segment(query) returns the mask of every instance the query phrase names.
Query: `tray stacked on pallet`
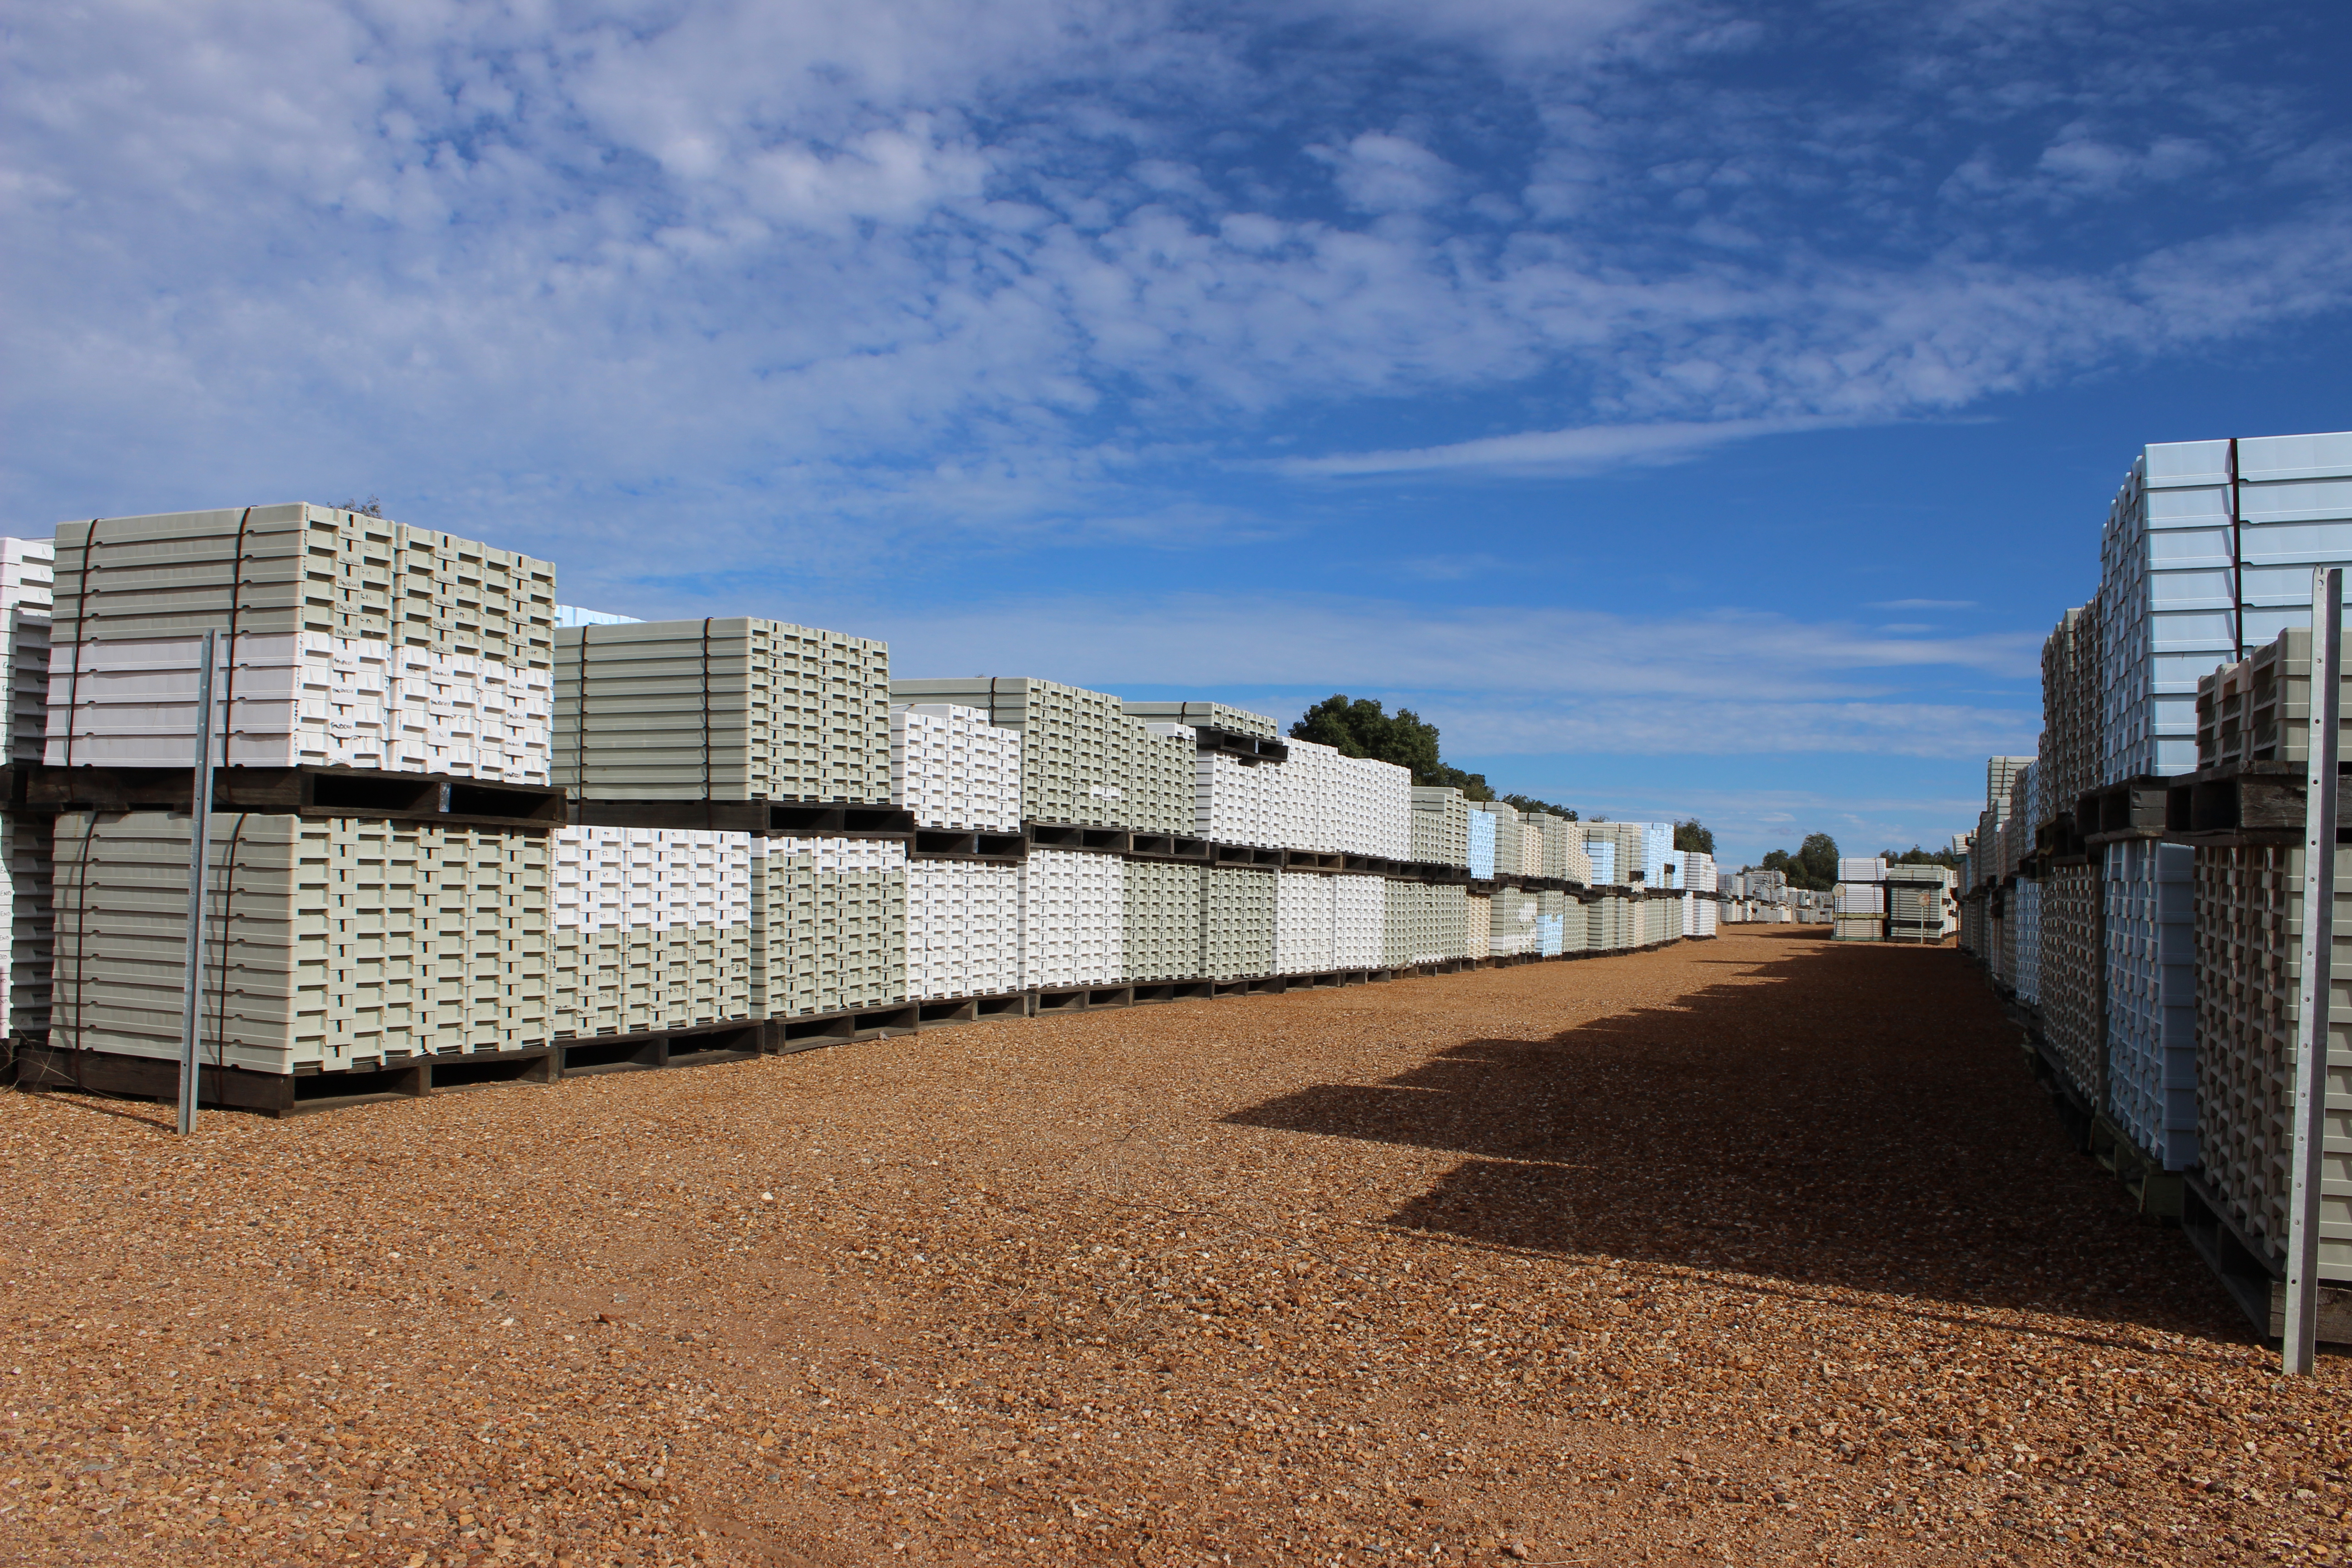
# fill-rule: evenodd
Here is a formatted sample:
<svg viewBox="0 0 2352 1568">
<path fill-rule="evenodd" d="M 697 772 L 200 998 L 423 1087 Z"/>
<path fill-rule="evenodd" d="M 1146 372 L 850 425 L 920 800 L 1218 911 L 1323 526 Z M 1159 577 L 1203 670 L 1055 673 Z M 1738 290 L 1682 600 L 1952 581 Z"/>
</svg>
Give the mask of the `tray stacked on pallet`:
<svg viewBox="0 0 2352 1568">
<path fill-rule="evenodd" d="M 1021 866 L 1021 909 L 1023 984 L 1027 989 L 1120 984 L 1128 981 L 1125 861 L 1114 855 L 1034 848 Z"/>
<path fill-rule="evenodd" d="M 1384 929 L 1383 952 L 1386 967 L 1400 968 L 1433 964 L 1466 957 L 1466 889 L 1459 885 L 1390 880 L 1383 883 Z"/>
<path fill-rule="evenodd" d="M 551 1028 L 558 1037 L 668 1031 L 755 1018 L 751 990 L 751 836 L 744 832 L 570 826 L 551 835 L 553 890 L 551 910 Z"/>
<path fill-rule="evenodd" d="M 1020 731 L 992 724 L 982 710 L 955 705 L 925 703 L 893 707 L 890 719 L 892 799 L 909 811 L 919 827 L 1018 832 L 1022 822 L 1022 737 Z"/>
<path fill-rule="evenodd" d="M 850 1011 L 905 1001 L 908 987 L 907 853 L 903 839 L 755 836 L 751 839 L 752 1005 L 755 1016 L 772 1018 Z"/>
<path fill-rule="evenodd" d="M 1412 847 L 1412 789 L 1410 771 L 1370 759 L 1347 757 L 1329 746 L 1293 740 L 1286 761 L 1276 771 L 1282 788 L 1275 847 L 1358 855 L 1401 860 L 1410 857 Z"/>
<path fill-rule="evenodd" d="M 2100 1019 L 2105 982 L 2105 956 L 2098 930 L 2103 892 L 2101 870 L 2087 864 L 2054 867 L 2042 884 L 2041 916 L 2042 931 L 2041 1015 L 2043 1038 L 2063 1078 L 2086 1107 L 2100 1104 L 2105 1074 L 2105 1048 Z"/>
<path fill-rule="evenodd" d="M 63 865 L 48 1049 L 176 1059 L 187 932 L 188 780 L 201 634 L 224 634 L 215 692 L 220 800 L 284 800 L 268 810 L 215 810 L 208 871 L 208 1015 L 199 1022 L 204 1063 L 272 1075 L 375 1070 L 428 1056 L 535 1049 L 548 1040 L 551 877 L 550 706 L 553 569 L 513 552 L 347 510 L 292 505 L 96 521 L 62 526 L 44 748 Z M 102 807 L 172 795 L 180 809 Z"/>
<path fill-rule="evenodd" d="M 1479 808 L 1476 803 L 1471 803 L 1467 812 L 1465 834 L 1465 860 L 1471 878 L 1476 880 L 1491 880 L 1497 875 L 1497 818 L 1495 814 Z"/>
<path fill-rule="evenodd" d="M 1537 951 L 1540 955 L 1549 957 L 1562 956 L 1567 951 L 1566 914 L 1572 902 L 1564 892 L 1548 889 L 1536 894 L 1538 909 L 1536 921 Z"/>
<path fill-rule="evenodd" d="M 1045 824 L 1118 828 L 1164 834 L 1191 834 L 1194 827 L 1193 778 L 1199 748 L 1192 726 L 1154 723 L 1128 714 L 1118 697 L 1034 678 L 901 679 L 889 683 L 892 699 L 908 704 L 950 703 L 981 711 L 991 724 L 1018 731 L 1022 738 L 1023 820 Z"/>
<path fill-rule="evenodd" d="M 1679 922 L 1679 900 L 1660 897 L 1648 897 L 1638 904 L 1641 920 L 1639 945 L 1648 947 L 1674 940 Z"/>
<path fill-rule="evenodd" d="M 333 509 L 286 505 L 106 520 L 59 526 L 57 541 L 59 589 L 47 696 L 46 763 L 63 768 L 181 768 L 189 763 L 202 631 L 226 633 L 217 690 L 227 766 L 376 768 L 532 784 L 548 782 L 554 571 L 546 563 L 434 531 Z"/>
<path fill-rule="evenodd" d="M 207 1005 L 199 1027 L 204 1063 L 271 1074 L 371 1070 L 422 1056 L 508 1050 L 548 1038 L 549 838 L 544 834 L 230 812 L 215 816 L 207 883 L 216 892 L 205 943 Z M 50 1043 L 67 1048 L 153 1058 L 179 1057 L 187 938 L 189 819 L 185 814 L 66 812 L 57 817 L 57 989 Z"/>
<path fill-rule="evenodd" d="M 1124 862 L 1126 979 L 1137 983 L 1191 980 L 1203 974 L 1202 941 L 1207 867 L 1162 861 L 1131 859 Z"/>
<path fill-rule="evenodd" d="M 1276 876 L 1276 945 L 1274 972 L 1279 974 L 1310 973 L 1337 969 L 1335 887 L 1339 879 L 1312 872 L 1284 871 Z"/>
<path fill-rule="evenodd" d="M 2077 804 L 2100 783 L 2099 606 L 2096 601 L 2064 613 L 2043 645 L 2043 736 L 2035 764 L 2041 819 L 2032 825 L 2048 853 L 2033 900 L 2038 949 L 2032 998 L 2042 1040 L 2063 1078 L 2084 1106 L 2100 1104 L 2106 1059 L 2100 1022 L 2105 991 L 2105 950 L 2099 931 L 2102 870 L 2084 858 L 2075 819 Z"/>
<path fill-rule="evenodd" d="M 1449 787 L 1414 786 L 1411 793 L 1412 813 L 1407 858 L 1420 863 L 1469 867 L 1470 806 L 1459 789 Z"/>
<path fill-rule="evenodd" d="M 2312 568 L 2352 558 L 2352 433 L 2340 433 L 2171 443 L 2147 446 L 2115 497 L 2102 542 L 2100 774 L 2094 786 L 2147 775 L 2177 775 L 2196 768 L 2199 678 L 2291 627 L 2308 626 Z"/>
<path fill-rule="evenodd" d="M 1017 863 L 999 864 L 913 858 L 907 863 L 907 994 L 915 1001 L 1003 994 L 1023 989 L 1022 867 Z"/>
<path fill-rule="evenodd" d="M 1161 700 L 1131 700 L 1121 702 L 1124 713 L 1154 723 L 1177 723 L 1214 731 L 1225 736 L 1247 737 L 1266 741 L 1280 740 L 1279 725 L 1269 716 L 1212 701 Z"/>
<path fill-rule="evenodd" d="M 2304 850 L 2300 845 L 2198 846 L 2195 856 L 2197 1153 L 2203 1193 L 2273 1270 L 2283 1266 L 2291 1183 L 2293 1082 L 2304 909 Z M 2352 1011 L 2337 1001 L 2328 1020 L 2320 1278 L 2336 1285 L 2352 1285 Z M 2335 973 L 2352 973 L 2352 847 L 2337 847 Z"/>
<path fill-rule="evenodd" d="M 1485 817 L 1484 837 L 1475 819 L 1472 833 L 1474 854 L 1484 850 L 1490 857 L 1483 874 L 1487 879 L 1513 879 L 1527 874 L 1522 868 L 1521 820 L 1517 809 L 1501 801 L 1472 802 L 1471 808 L 1475 817 Z M 1480 876 L 1480 860 L 1473 858 L 1473 876 Z"/>
<path fill-rule="evenodd" d="M 554 728 L 556 781 L 588 801 L 782 801 L 879 805 L 892 799 L 889 660 L 886 643 L 749 616 L 714 619 L 626 623 L 562 628 L 555 633 L 556 691 L 562 716 Z"/>
<path fill-rule="evenodd" d="M 1275 848 L 1284 847 L 1286 798 L 1282 765 L 1244 761 L 1224 752 L 1201 751 L 1197 757 L 1194 784 L 1194 816 L 1189 830 L 1215 842 Z"/>
<path fill-rule="evenodd" d="M 1259 977 L 1274 973 L 1276 955 L 1277 879 L 1280 873 L 1243 867 L 1213 866 L 1206 868 L 1203 882 L 1203 973 L 1207 978 L 1220 981 Z"/>
<path fill-rule="evenodd" d="M 1022 809 L 1022 734 L 993 723 L 979 710 L 946 703 L 899 704 L 890 710 L 893 800 L 910 813 L 919 832 L 907 871 L 908 984 L 910 999 L 920 1001 L 1008 994 L 1022 989 L 1022 879 L 1018 857 L 995 861 L 924 854 L 921 829 L 968 830 L 1002 836 L 1019 833 Z"/>
<path fill-rule="evenodd" d="M 8 932 L 9 951 L 5 970 L 0 970 L 0 1028 L 13 1036 L 37 1035 L 47 1029 L 52 953 L 49 822 L 45 816 L 25 816 L 11 811 L 0 816 L 0 896 L 5 899 L 0 926 Z M 0 538 L 0 609 L 7 616 L 7 634 L 0 654 L 5 659 L 5 686 L 9 712 L 8 764 L 17 767 L 40 762 L 44 748 L 51 619 L 53 545 L 50 541 Z"/>
<path fill-rule="evenodd" d="M 1538 920 L 1540 910 L 1538 894 L 1508 887 L 1498 889 L 1488 900 L 1489 931 L 1486 953 L 1494 958 L 1536 954 L 1538 945 Z"/>
<path fill-rule="evenodd" d="M 2170 1171 L 2185 1170 L 2198 1160 L 2194 853 L 2185 846 L 2141 840 L 2105 845 L 2104 882 L 2108 1035 L 2108 1118 L 2142 1151 Z"/>
<path fill-rule="evenodd" d="M 1675 851 L 1666 856 L 1667 885 L 1681 889 L 1678 901 L 1680 921 L 1678 935 L 1689 938 L 1716 936 L 1719 907 L 1715 897 L 1719 891 L 1720 876 L 1712 856 L 1699 851 Z"/>
<path fill-rule="evenodd" d="M 1495 919 L 1495 901 L 1492 895 L 1470 894 L 1465 899 L 1465 934 L 1464 956 L 1471 960 L 1486 960 L 1492 956 L 1491 942 Z"/>
<path fill-rule="evenodd" d="M 574 793 L 578 831 L 627 826 L 642 849 L 666 863 L 690 863 L 709 830 L 723 829 L 728 856 L 741 855 L 748 884 L 746 1017 L 754 1020 L 853 1011 L 907 999 L 908 878 L 906 835 L 844 836 L 837 821 L 797 828 L 777 825 L 777 811 L 840 808 L 887 816 L 897 793 L 887 648 L 881 641 L 753 616 L 700 619 L 583 624 L 555 631 L 554 777 Z M 708 1021 L 682 1005 L 642 1026 L 646 1031 L 683 1029 Z M 635 951 L 657 951 L 650 931 L 627 932 Z"/>
</svg>

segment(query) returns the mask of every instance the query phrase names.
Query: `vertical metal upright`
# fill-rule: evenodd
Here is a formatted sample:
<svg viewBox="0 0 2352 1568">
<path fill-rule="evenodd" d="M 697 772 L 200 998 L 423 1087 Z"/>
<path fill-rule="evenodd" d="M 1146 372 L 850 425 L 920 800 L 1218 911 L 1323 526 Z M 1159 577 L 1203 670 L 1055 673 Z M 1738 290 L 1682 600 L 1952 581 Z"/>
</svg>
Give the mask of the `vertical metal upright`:
<svg viewBox="0 0 2352 1568">
<path fill-rule="evenodd" d="M 2315 570 L 2301 965 L 2294 1058 L 2293 1150 L 2283 1354 L 2284 1370 L 2293 1375 L 2314 1372 L 2317 1303 L 2317 1270 L 2331 1003 L 2344 567 L 2331 566 Z"/>
<path fill-rule="evenodd" d="M 182 1136 L 193 1133 L 196 1123 L 200 1080 L 199 1029 L 202 1012 L 209 827 L 213 798 L 213 694 L 220 634 L 211 629 L 203 634 L 198 663 L 195 700 L 195 740 L 191 790 L 191 839 L 186 958 L 177 1128 Z"/>
</svg>

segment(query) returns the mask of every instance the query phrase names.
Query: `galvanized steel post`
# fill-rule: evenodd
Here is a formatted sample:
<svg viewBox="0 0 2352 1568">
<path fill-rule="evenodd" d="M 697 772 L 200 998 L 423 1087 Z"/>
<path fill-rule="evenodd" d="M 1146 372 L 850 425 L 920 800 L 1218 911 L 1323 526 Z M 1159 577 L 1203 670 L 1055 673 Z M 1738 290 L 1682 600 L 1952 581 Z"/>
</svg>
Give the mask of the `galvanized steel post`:
<svg viewBox="0 0 2352 1568">
<path fill-rule="evenodd" d="M 2294 1068 L 2293 1154 L 2283 1352 L 2284 1371 L 2306 1375 L 2314 1371 L 2317 1302 L 2317 1270 L 2331 1003 L 2344 567 L 2322 567 L 2315 570 L 2302 946 Z"/>
<path fill-rule="evenodd" d="M 213 693 L 219 633 L 209 629 L 203 634 L 197 673 L 195 705 L 195 743 L 191 788 L 191 840 L 186 962 L 177 1124 L 179 1134 L 192 1134 L 196 1124 L 200 1073 L 199 1042 L 205 925 L 205 887 L 213 786 Z"/>
</svg>

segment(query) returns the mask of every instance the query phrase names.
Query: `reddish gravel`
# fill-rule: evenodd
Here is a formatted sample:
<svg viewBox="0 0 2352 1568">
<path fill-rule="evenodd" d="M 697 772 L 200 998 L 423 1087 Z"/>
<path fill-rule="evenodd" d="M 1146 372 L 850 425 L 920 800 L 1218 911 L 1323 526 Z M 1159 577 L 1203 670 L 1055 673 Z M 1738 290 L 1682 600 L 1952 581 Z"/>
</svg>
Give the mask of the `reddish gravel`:
<svg viewBox="0 0 2352 1568">
<path fill-rule="evenodd" d="M 2067 1149 L 1991 999 L 1955 952 L 1839 945 L 1784 927 L 1642 954 L 1333 992 L 989 1026 L 736 1066 L 482 1090 L 279 1122 L 215 1114 L 183 1146 L 160 1108 L 68 1096 L 0 1095 L 0 1135 L 16 1191 L 0 1232 L 6 1277 L 0 1561 L 31 1563 L 1216 1563 L 2247 1561 L 2342 1559 L 2352 1366 L 2330 1354 L 2315 1381 L 2282 1380 L 2176 1233 L 2137 1220 L 2105 1174 Z"/>
</svg>

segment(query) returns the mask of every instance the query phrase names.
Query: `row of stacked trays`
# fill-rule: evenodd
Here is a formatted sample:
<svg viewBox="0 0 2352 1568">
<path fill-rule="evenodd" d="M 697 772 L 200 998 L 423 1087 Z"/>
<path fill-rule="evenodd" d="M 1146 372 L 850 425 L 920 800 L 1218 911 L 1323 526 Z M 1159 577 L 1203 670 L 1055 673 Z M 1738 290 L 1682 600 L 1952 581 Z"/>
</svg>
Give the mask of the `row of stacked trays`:
<svg viewBox="0 0 2352 1568">
<path fill-rule="evenodd" d="M 1986 805 L 1966 856 L 1962 942 L 1998 985 L 2028 1007 L 2035 1037 L 2068 1095 L 2102 1131 L 2179 1184 L 2183 1202 L 2273 1270 L 2283 1267 L 2302 882 L 2301 784 L 2312 719 L 2310 612 L 2315 569 L 2352 559 L 2352 432 L 2148 445 L 2129 468 L 2100 529 L 2096 595 L 2061 616 L 2042 647 L 2042 730 L 2034 757 L 1991 759 Z M 2321 1279 L 2352 1290 L 2352 1025 L 2330 1020 Z M 2261 786 L 2284 796 L 2268 826 L 2237 815 Z"/>
<path fill-rule="evenodd" d="M 212 759 L 231 798 L 262 774 L 410 774 L 467 795 L 549 807 L 445 823 L 416 819 L 430 794 L 320 788 L 315 812 L 218 812 L 206 851 L 205 1063 L 275 1075 L 374 1070 L 411 1060 L 1067 986 L 1361 971 L 1641 946 L 1664 913 L 1581 903 L 1554 889 L 1475 900 L 1462 885 L 1022 846 L 917 854 L 910 833 L 862 817 L 720 813 L 761 802 L 898 808 L 913 828 L 1014 835 L 1026 824 L 1116 827 L 1269 849 L 1465 868 L 1502 845 L 1507 879 L 1594 882 L 1591 834 L 1654 874 L 1656 826 L 1605 828 L 1412 786 L 1408 770 L 1280 735 L 1271 718 L 1216 702 L 1133 700 L 1031 678 L 893 681 L 885 643 L 753 616 L 649 622 L 560 605 L 547 562 L 365 513 L 299 504 L 78 521 L 51 540 L 0 542 L 14 762 L 56 771 L 66 799 L 105 799 L 137 770 L 190 775 L 205 636 L 218 633 Z M 191 820 L 184 811 L 63 808 L 4 819 L 12 951 L 4 997 L 12 1033 L 60 1048 L 173 1059 L 181 1050 Z"/>
</svg>

